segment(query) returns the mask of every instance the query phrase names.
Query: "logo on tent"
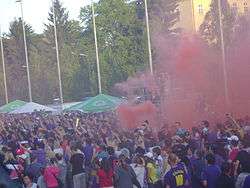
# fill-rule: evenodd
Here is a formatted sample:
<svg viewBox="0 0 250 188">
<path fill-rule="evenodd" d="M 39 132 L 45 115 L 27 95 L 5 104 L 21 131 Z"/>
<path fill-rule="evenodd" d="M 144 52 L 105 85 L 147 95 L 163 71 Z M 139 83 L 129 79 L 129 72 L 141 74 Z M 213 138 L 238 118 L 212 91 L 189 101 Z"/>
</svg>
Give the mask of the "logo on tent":
<svg viewBox="0 0 250 188">
<path fill-rule="evenodd" d="M 93 104 L 96 106 L 103 106 L 107 104 L 105 101 L 98 101 Z"/>
</svg>

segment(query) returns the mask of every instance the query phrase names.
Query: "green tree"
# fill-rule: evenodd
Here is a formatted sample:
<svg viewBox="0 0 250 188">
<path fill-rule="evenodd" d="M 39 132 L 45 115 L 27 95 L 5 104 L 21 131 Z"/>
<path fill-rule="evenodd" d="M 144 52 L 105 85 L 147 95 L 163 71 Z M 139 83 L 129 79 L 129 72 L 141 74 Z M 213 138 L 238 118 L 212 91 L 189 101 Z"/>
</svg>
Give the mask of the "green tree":
<svg viewBox="0 0 250 188">
<path fill-rule="evenodd" d="M 69 21 L 67 9 L 63 7 L 61 2 L 59 0 L 55 0 L 54 6 L 55 10 L 56 21 L 57 35 L 59 50 L 59 54 L 61 69 L 62 80 L 63 92 L 64 99 L 67 101 L 78 100 L 78 99 L 72 97 L 75 92 L 79 92 L 79 90 L 75 90 L 73 83 L 75 72 L 79 69 L 80 65 L 80 58 L 79 54 L 83 53 L 79 49 L 80 40 L 81 34 L 81 28 L 78 21 L 70 20 Z M 48 18 L 48 24 L 45 24 L 46 29 L 45 29 L 44 33 L 48 42 L 49 47 L 50 51 L 50 61 L 56 66 L 55 61 L 56 63 L 55 46 L 54 26 L 53 19 L 53 10 L 51 6 Z M 56 86 L 54 97 L 58 97 L 59 95 L 58 83 Z M 57 68 L 53 75 L 57 78 Z"/>
<path fill-rule="evenodd" d="M 66 40 L 67 42 L 67 33 L 70 29 L 69 19 L 68 12 L 62 5 L 63 4 L 59 1 L 61 0 L 55 0 L 54 3 L 55 15 L 56 19 L 57 35 L 59 43 L 60 49 Z M 54 36 L 54 20 L 53 11 L 53 7 L 51 7 L 50 10 L 48 18 L 48 24 L 45 24 L 45 29 L 44 33 L 46 37 L 49 41 L 50 42 L 54 44 L 55 39 Z"/>
<path fill-rule="evenodd" d="M 220 48 L 221 41 L 220 30 L 219 15 L 218 0 L 212 0 L 212 2 L 210 6 L 210 10 L 206 15 L 204 21 L 200 27 L 200 33 L 204 40 L 211 46 L 216 48 Z M 225 46 L 227 47 L 231 44 L 232 44 L 236 23 L 236 16 L 233 10 L 230 6 L 227 0 L 221 0 L 222 21 L 223 26 L 222 29 L 223 29 Z"/>
<path fill-rule="evenodd" d="M 58 86 L 57 70 L 55 64 L 56 63 L 51 60 L 53 59 L 55 54 L 52 54 L 50 50 L 50 46 L 47 41 L 46 38 L 45 39 L 43 35 L 38 35 L 32 39 L 34 45 L 30 48 L 30 54 L 29 59 L 30 57 L 31 71 L 31 75 L 32 92 L 34 100 L 37 102 L 45 104 L 51 103 L 54 96 L 55 88 L 59 87 Z"/>
<path fill-rule="evenodd" d="M 18 99 L 27 100 L 28 98 L 27 72 L 25 67 L 26 65 L 24 46 L 23 33 L 22 22 L 21 18 L 19 18 L 10 23 L 10 26 L 9 31 L 4 41 L 4 45 L 5 47 L 4 49 L 7 73 L 8 91 L 9 89 L 10 100 L 13 99 Z M 26 33 L 27 45 L 28 50 L 31 48 L 32 44 L 32 37 L 35 35 L 31 26 L 25 23 L 25 29 Z"/>
<path fill-rule="evenodd" d="M 101 0 L 96 4 L 95 4 L 97 32 L 101 72 L 102 80 L 102 84 L 105 91 L 110 91 L 114 84 L 126 80 L 131 75 L 133 75 L 136 71 L 142 69 L 145 65 L 146 55 L 146 43 L 144 31 L 144 23 L 136 17 L 136 8 L 135 3 L 124 0 Z M 81 21 L 85 24 L 84 33 L 84 37 L 93 36 L 93 29 L 91 13 L 91 7 L 86 7 L 81 10 Z M 90 38 L 88 46 L 92 46 L 91 49 L 94 49 L 93 37 Z"/>
<path fill-rule="evenodd" d="M 177 41 L 178 37 L 181 32 L 180 28 L 177 26 L 180 16 L 179 10 L 179 6 L 182 0 L 148 0 L 148 7 L 150 27 L 151 34 L 153 62 L 154 64 L 160 64 L 167 67 L 168 62 L 173 58 L 175 49 L 175 44 L 178 40 Z M 155 66 L 155 71 L 161 71 L 164 69 L 156 68 L 160 66 Z M 164 59 L 164 65 L 162 61 L 163 61 Z"/>
<path fill-rule="evenodd" d="M 178 22 L 180 14 L 178 10 L 179 5 L 181 2 L 181 0 L 149 0 L 149 5 L 148 5 L 150 21 L 152 30 L 154 32 L 159 33 L 159 32 L 166 35 L 173 34 L 178 34 L 180 31 L 180 29 L 176 27 L 176 23 Z"/>
</svg>

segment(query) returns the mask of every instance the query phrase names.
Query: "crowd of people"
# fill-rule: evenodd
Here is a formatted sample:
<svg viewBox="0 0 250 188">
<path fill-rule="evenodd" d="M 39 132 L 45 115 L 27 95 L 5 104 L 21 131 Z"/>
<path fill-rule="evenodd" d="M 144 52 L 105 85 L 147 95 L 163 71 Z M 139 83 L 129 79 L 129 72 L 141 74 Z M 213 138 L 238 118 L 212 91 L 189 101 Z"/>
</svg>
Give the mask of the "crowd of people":
<svg viewBox="0 0 250 188">
<path fill-rule="evenodd" d="M 76 113 L 68 113 L 61 115 L 54 115 L 42 113 L 35 113 L 31 114 L 21 114 L 17 115 L 5 114 L 0 115 L 0 188 L 83 188 L 213 188 L 250 188 L 250 118 L 235 120 L 227 114 L 225 121 L 214 125 L 205 120 L 191 129 L 185 129 L 181 122 L 170 123 L 162 125 L 157 131 L 152 129 L 149 122 L 145 120 L 140 127 L 132 130 L 122 128 L 113 113 L 88 114 Z"/>
</svg>

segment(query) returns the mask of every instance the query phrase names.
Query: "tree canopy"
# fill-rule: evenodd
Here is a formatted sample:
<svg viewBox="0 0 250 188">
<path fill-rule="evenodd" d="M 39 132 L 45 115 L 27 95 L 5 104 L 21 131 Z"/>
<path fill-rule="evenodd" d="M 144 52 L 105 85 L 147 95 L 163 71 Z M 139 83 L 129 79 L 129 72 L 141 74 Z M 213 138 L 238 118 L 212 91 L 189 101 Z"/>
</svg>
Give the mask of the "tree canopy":
<svg viewBox="0 0 250 188">
<path fill-rule="evenodd" d="M 125 81 L 128 77 L 133 76 L 136 72 L 148 69 L 147 32 L 146 34 L 144 1 L 140 0 L 101 0 L 94 4 L 97 31 L 97 35 L 103 91 L 108 93 L 112 92 L 113 86 L 117 83 Z M 68 11 L 61 2 L 60 0 L 55 0 L 54 3 L 59 51 L 59 56 L 61 68 L 63 95 L 65 101 L 76 101 L 81 100 L 85 97 L 98 94 L 97 82 L 96 59 L 93 28 L 92 11 L 90 5 L 81 8 L 79 15 L 79 20 L 70 19 Z M 40 34 L 36 33 L 30 25 L 25 23 L 32 89 L 33 98 L 36 102 L 45 103 L 50 103 L 59 96 L 58 72 L 57 71 L 53 15 L 53 10 L 51 6 L 48 16 L 48 20 L 44 25 L 44 31 Z M 27 78 L 23 39 L 22 21 L 20 18 L 13 21 L 10 25 L 10 30 L 4 38 L 4 49 L 7 72 L 7 79 L 10 100 L 19 99 L 24 100 L 28 100 Z M 178 12 L 176 12 L 179 0 L 170 0 L 166 3 L 162 0 L 148 0 L 148 7 L 150 18 L 150 27 L 157 28 L 160 24 L 164 30 L 170 33 L 176 32 L 174 26 L 178 19 Z M 2 88 L 0 96 L 3 96 L 4 91 Z M 0 102 L 4 101 L 2 97 Z"/>
</svg>

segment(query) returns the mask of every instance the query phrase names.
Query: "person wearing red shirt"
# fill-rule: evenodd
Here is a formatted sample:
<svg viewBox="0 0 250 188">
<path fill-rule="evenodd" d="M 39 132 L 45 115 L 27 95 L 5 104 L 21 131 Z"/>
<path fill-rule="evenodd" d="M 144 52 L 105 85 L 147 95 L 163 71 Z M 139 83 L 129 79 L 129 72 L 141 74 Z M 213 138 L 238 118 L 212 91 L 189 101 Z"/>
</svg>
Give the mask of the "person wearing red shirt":
<svg viewBox="0 0 250 188">
<path fill-rule="evenodd" d="M 109 160 L 107 159 L 102 159 L 101 164 L 101 166 L 97 173 L 98 178 L 99 180 L 99 184 L 100 188 L 113 188 L 114 186 L 113 180 L 114 176 L 114 171 L 113 173 L 112 165 L 111 165 Z"/>
<path fill-rule="evenodd" d="M 232 148 L 230 152 L 229 153 L 229 161 L 231 162 L 235 161 L 236 158 L 239 152 L 238 141 L 236 140 L 232 140 L 231 142 Z"/>
<path fill-rule="evenodd" d="M 45 168 L 43 176 L 44 176 L 44 180 L 47 186 L 47 188 L 58 188 L 59 184 L 58 180 L 57 182 L 58 175 L 59 177 L 60 170 L 56 165 L 56 159 L 52 158 L 50 162 L 51 162 L 51 165 L 50 165 Z"/>
</svg>

